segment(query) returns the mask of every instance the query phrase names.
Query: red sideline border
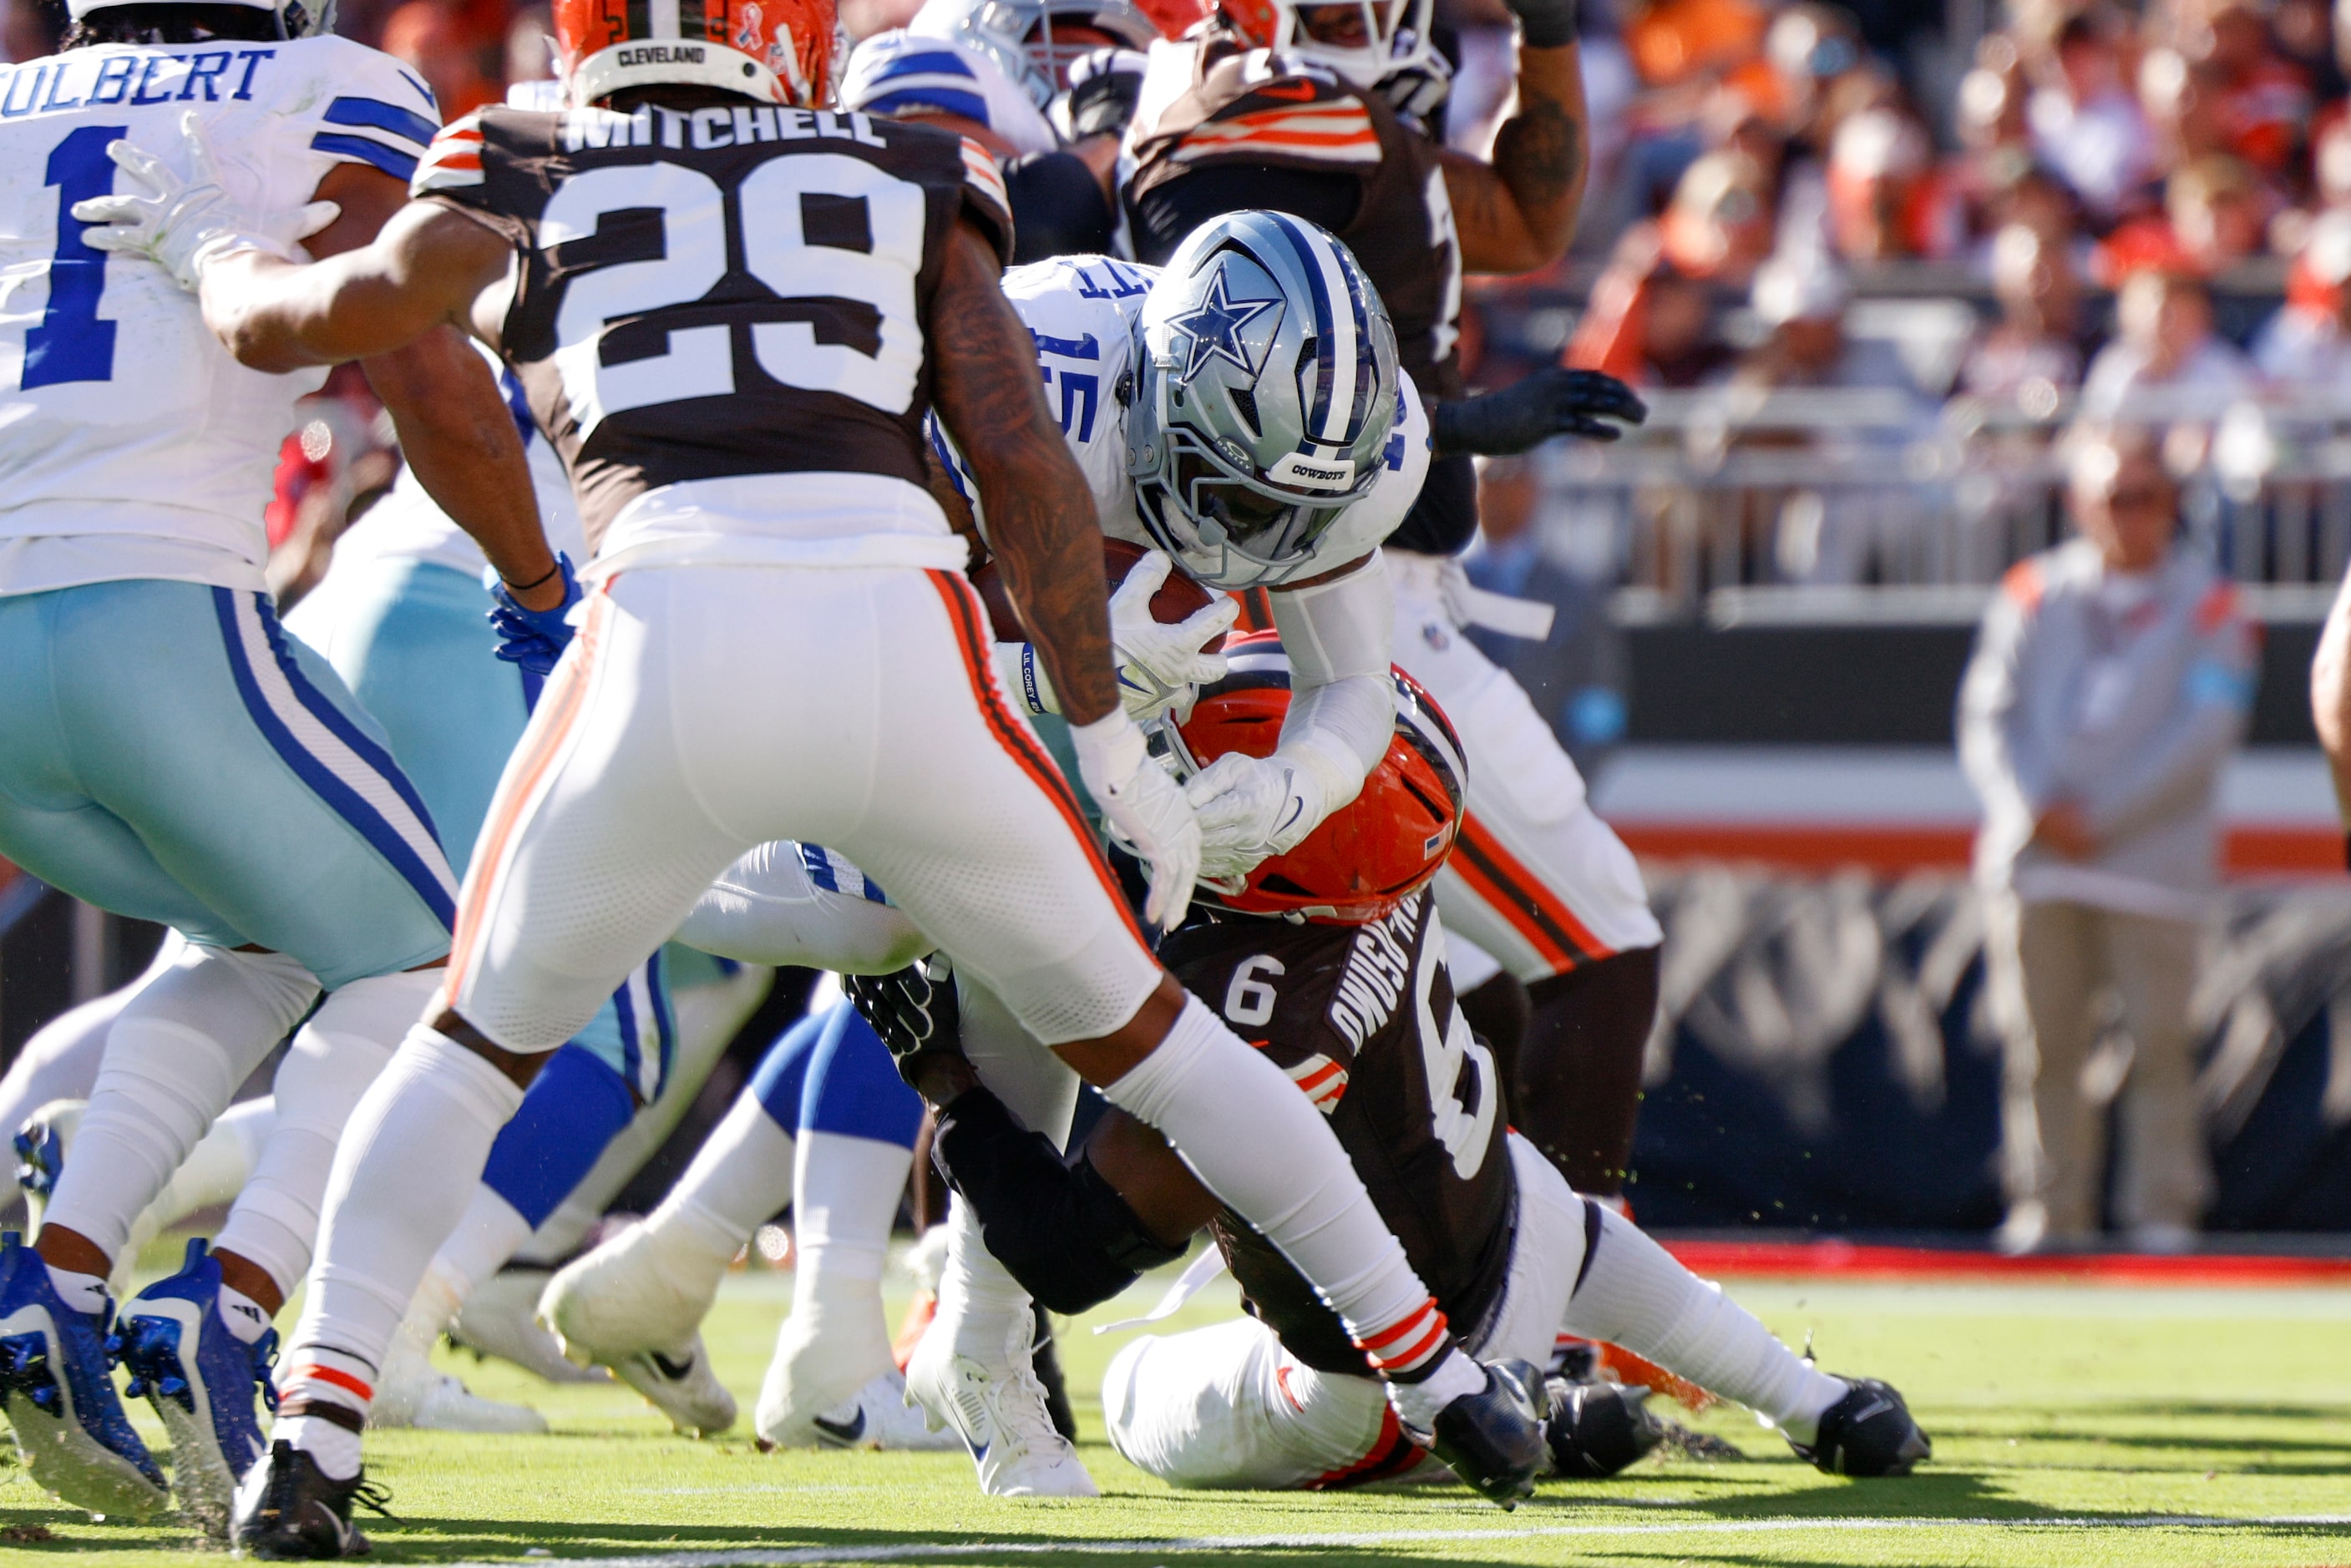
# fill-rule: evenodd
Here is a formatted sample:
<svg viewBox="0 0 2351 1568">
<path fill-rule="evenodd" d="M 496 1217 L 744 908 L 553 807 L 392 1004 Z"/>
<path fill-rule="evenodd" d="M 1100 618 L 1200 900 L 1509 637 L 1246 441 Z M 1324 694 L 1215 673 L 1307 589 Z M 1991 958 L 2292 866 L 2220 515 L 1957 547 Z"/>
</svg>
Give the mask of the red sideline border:
<svg viewBox="0 0 2351 1568">
<path fill-rule="evenodd" d="M 1752 863 L 1797 871 L 1828 871 L 1855 866 L 1893 876 L 1920 870 L 1964 870 L 1970 863 L 1974 831 L 1969 826 L 1617 821 L 1611 824 L 1636 855 L 1654 860 L 1708 859 Z M 2224 830 L 2224 864 L 2229 876 L 2339 876 L 2343 869 L 2343 839 L 2334 831 L 2322 828 L 2238 826 Z"/>
<path fill-rule="evenodd" d="M 1661 1243 L 1684 1265 L 1703 1277 L 1832 1279 L 1863 1282 L 2029 1282 L 2178 1287 L 2324 1285 L 2351 1285 L 2351 1258 L 2207 1253 L 2174 1256 L 2122 1253 L 2079 1253 L 2010 1257 L 1992 1252 L 1856 1243 L 1833 1240 L 1808 1241 L 1737 1241 L 1660 1239 Z"/>
</svg>

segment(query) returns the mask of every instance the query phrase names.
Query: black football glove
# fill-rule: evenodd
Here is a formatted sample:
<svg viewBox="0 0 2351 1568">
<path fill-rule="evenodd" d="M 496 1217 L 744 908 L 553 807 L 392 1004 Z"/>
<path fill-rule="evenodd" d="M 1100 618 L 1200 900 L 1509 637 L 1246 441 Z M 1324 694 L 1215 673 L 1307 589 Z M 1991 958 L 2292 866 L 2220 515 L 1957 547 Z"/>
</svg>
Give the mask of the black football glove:
<svg viewBox="0 0 2351 1568">
<path fill-rule="evenodd" d="M 1601 371 L 1547 367 L 1502 389 L 1459 400 L 1438 402 L 1432 419 L 1433 443 L 1438 454 L 1513 455 L 1530 450 L 1553 436 L 1569 435 L 1604 441 L 1617 440 L 1623 431 L 1608 420 L 1636 426 L 1646 421 L 1646 406 L 1625 383 Z"/>
<path fill-rule="evenodd" d="M 1519 18 L 1523 44 L 1534 47 L 1557 47 L 1575 43 L 1579 26 L 1578 0 L 1504 0 L 1505 5 Z"/>
<path fill-rule="evenodd" d="M 882 975 L 843 975 L 842 987 L 849 999 L 887 1046 L 903 1077 L 912 1085 L 919 1075 L 922 1057 L 933 1054 L 961 1055 L 958 999 L 951 970 L 944 955 L 935 955 L 899 971 Z"/>
</svg>

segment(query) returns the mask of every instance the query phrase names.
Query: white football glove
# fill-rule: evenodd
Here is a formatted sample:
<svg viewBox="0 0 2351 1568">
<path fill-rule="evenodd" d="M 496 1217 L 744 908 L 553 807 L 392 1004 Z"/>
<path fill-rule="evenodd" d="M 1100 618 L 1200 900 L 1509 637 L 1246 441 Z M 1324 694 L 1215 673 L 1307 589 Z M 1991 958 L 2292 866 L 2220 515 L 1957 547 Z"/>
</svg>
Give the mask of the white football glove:
<svg viewBox="0 0 2351 1568">
<path fill-rule="evenodd" d="M 159 157 L 120 139 L 108 144 L 108 155 L 143 193 L 119 193 L 85 199 L 74 204 L 72 216 L 94 226 L 84 233 L 85 243 L 96 250 L 146 256 L 163 267 L 185 291 L 196 292 L 203 269 L 214 259 L 241 250 L 256 250 L 294 261 L 293 244 L 324 229 L 340 213 L 333 202 L 313 202 L 284 213 L 261 216 L 239 210 L 229 199 L 199 116 L 191 109 L 182 119 L 183 143 L 193 176 L 184 178 Z"/>
<path fill-rule="evenodd" d="M 1340 775 L 1345 772 L 1311 746 L 1287 745 L 1263 760 L 1229 753 L 1187 780 L 1184 792 L 1196 814 L 1202 836 L 1201 873 L 1205 878 L 1233 887 L 1266 859 L 1297 846 L 1338 805 L 1352 797 Z"/>
<path fill-rule="evenodd" d="M 1173 930 L 1186 914 L 1201 862 L 1201 832 L 1185 792 L 1161 763 L 1148 755 L 1143 733 L 1122 708 L 1092 723 L 1069 729 L 1082 783 L 1102 811 L 1113 837 L 1144 863 L 1148 875 L 1145 917 L 1162 930 Z"/>
<path fill-rule="evenodd" d="M 1205 650 L 1205 645 L 1229 630 L 1240 613 L 1238 602 L 1224 594 L 1180 623 L 1166 626 L 1155 619 L 1150 601 L 1176 568 L 1171 556 L 1155 549 L 1138 560 L 1109 600 L 1111 632 L 1122 698 L 1129 714 L 1140 723 L 1173 712 L 1180 722 L 1188 716 L 1199 686 L 1224 679 L 1228 667 L 1225 654 Z"/>
</svg>

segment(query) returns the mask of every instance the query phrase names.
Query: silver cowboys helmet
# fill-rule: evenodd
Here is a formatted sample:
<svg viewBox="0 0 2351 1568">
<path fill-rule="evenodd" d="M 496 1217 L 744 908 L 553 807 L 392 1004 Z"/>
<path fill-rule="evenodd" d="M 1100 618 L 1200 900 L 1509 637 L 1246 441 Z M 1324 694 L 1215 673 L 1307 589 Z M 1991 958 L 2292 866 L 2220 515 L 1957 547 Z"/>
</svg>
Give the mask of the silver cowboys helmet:
<svg viewBox="0 0 2351 1568">
<path fill-rule="evenodd" d="M 1055 37 L 1055 28 L 1087 27 L 1105 33 L 1124 47 L 1145 51 L 1161 34 L 1134 0 L 926 0 L 906 28 L 916 36 L 955 38 L 987 56 L 1042 111 L 1059 96 L 1072 63 L 1101 45 L 1097 38 Z"/>
<path fill-rule="evenodd" d="M 1383 303 L 1350 251 L 1322 227 L 1283 213 L 1244 211 L 1217 218 L 1186 237 L 1149 292 L 1138 320 L 1137 379 L 1128 422 L 1128 464 L 1144 527 L 1194 580 L 1222 590 L 1276 584 L 1311 569 L 1322 537 L 1345 507 L 1367 494 L 1380 474 L 1398 410 L 1398 364 L 1394 331 Z"/>
<path fill-rule="evenodd" d="M 287 39 L 334 33 L 336 0 L 217 0 L 218 3 L 272 12 L 277 17 L 279 35 Z M 139 0 L 68 0 L 67 8 L 71 20 L 79 21 L 104 9 Z"/>
</svg>

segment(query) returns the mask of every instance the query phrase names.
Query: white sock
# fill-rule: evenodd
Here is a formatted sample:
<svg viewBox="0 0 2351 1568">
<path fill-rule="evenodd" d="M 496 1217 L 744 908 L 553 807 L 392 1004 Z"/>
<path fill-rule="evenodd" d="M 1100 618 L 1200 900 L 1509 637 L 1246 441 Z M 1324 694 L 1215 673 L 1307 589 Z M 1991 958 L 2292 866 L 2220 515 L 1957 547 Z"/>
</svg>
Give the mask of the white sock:
<svg viewBox="0 0 2351 1568">
<path fill-rule="evenodd" d="M 328 1185 L 319 1254 L 307 1282 L 304 1310 L 281 1363 L 280 1386 L 286 1399 L 339 1404 L 363 1415 L 373 1397 L 372 1380 L 424 1274 L 476 1189 L 492 1142 L 521 1101 L 522 1090 L 486 1059 L 420 1023 L 352 1113 Z M 275 1432 L 319 1454 L 344 1451 L 331 1421 L 281 1419 Z"/>
<path fill-rule="evenodd" d="M 795 1237 L 797 1259 L 791 1314 L 838 1347 L 841 1360 L 874 1376 L 891 1364 L 891 1342 L 880 1292 L 890 1231 L 912 1163 L 912 1151 L 895 1144 L 806 1128 L 799 1140 Z"/>
<path fill-rule="evenodd" d="M 1267 1236 L 1329 1302 L 1374 1366 L 1392 1377 L 1408 1378 L 1437 1364 L 1452 1342 L 1432 1296 L 1370 1200 L 1359 1178 L 1322 1116 L 1280 1069 L 1244 1044 L 1197 998 L 1190 998 L 1165 1038 L 1142 1063 L 1104 1091 L 1111 1102 L 1160 1130 L 1210 1190 Z"/>
<path fill-rule="evenodd" d="M 47 1265 L 52 1286 L 66 1306 L 86 1314 L 95 1315 L 103 1313 L 108 1300 L 107 1282 L 104 1277 Z"/>
<path fill-rule="evenodd" d="M 434 1334 L 441 1332 L 483 1281 L 494 1275 L 532 1234 L 528 1221 L 506 1199 L 486 1184 L 478 1184 L 463 1218 L 436 1254 L 430 1271 L 448 1299 L 445 1314 L 434 1327 Z"/>
<path fill-rule="evenodd" d="M 221 1317 L 229 1330 L 241 1343 L 256 1343 L 270 1326 L 271 1315 L 261 1308 L 258 1303 L 235 1288 L 223 1284 L 218 1292 L 218 1304 Z"/>
<path fill-rule="evenodd" d="M 316 981 L 302 966 L 282 954 L 235 952 L 193 945 L 125 1005 L 108 1035 L 104 1057 L 58 1187 L 45 1210 L 44 1221 L 73 1230 L 113 1258 L 124 1251 L 133 1222 L 164 1189 L 240 1085 L 300 1017 L 317 994 Z"/>
<path fill-rule="evenodd" d="M 297 1415 L 279 1417 L 272 1426 L 272 1440 L 283 1440 L 309 1454 L 323 1473 L 332 1480 L 349 1480 L 361 1469 L 363 1451 L 360 1435 L 321 1417 Z"/>
<path fill-rule="evenodd" d="M 754 1093 L 745 1088 L 648 1222 L 659 1228 L 687 1221 L 694 1232 L 726 1248 L 728 1259 L 752 1238 L 759 1226 L 794 1203 L 796 1140 L 768 1115 Z"/>
<path fill-rule="evenodd" d="M 1604 1209 L 1601 1235 L 1590 1257 L 1588 1272 L 1569 1303 L 1565 1324 L 1571 1332 L 1623 1346 L 1719 1396 L 1748 1406 L 1802 1444 L 1813 1440 L 1818 1417 L 1847 1392 L 1847 1385 L 1813 1368 L 1775 1338 L 1759 1321 L 1727 1297 L 1719 1286 L 1693 1274 L 1629 1221 Z"/>
<path fill-rule="evenodd" d="M 1013 1324 L 1030 1321 L 1030 1296 L 987 1249 L 977 1216 L 959 1194 L 951 1194 L 946 1225 L 949 1235 L 946 1260 L 938 1286 L 936 1324 L 946 1325 L 956 1342 L 982 1346 L 991 1358 L 998 1352 Z"/>
<path fill-rule="evenodd" d="M 215 1250 L 233 1252 L 262 1267 L 287 1294 L 308 1269 L 336 1147 L 353 1110 L 428 1004 L 443 976 L 434 969 L 351 981 L 329 995 L 295 1039 L 275 1076 L 276 1120 L 253 1171 L 214 1242 Z"/>
</svg>

